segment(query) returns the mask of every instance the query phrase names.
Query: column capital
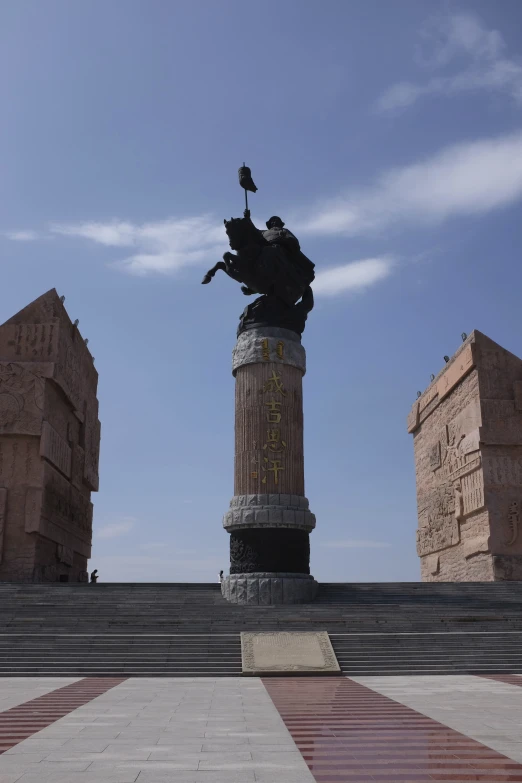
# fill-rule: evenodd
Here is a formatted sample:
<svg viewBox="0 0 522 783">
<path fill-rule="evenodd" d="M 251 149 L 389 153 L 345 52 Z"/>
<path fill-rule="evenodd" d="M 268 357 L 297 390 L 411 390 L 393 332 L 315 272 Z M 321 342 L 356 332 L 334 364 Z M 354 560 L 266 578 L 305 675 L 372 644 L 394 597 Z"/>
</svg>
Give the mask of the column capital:
<svg viewBox="0 0 522 783">
<path fill-rule="evenodd" d="M 293 331 L 277 327 L 259 327 L 241 333 L 233 350 L 232 363 L 232 373 L 235 377 L 238 369 L 245 365 L 272 362 L 295 367 L 305 374 L 306 370 L 306 354 L 299 335 Z"/>
</svg>

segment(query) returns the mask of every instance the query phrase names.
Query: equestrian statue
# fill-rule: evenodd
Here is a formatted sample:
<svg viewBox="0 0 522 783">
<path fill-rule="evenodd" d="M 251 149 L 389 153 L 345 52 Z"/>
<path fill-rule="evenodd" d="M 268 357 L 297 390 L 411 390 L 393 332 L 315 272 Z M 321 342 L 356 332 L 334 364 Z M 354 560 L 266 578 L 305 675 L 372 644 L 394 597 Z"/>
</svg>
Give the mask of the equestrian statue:
<svg viewBox="0 0 522 783">
<path fill-rule="evenodd" d="M 241 317 L 238 333 L 260 326 L 274 326 L 290 329 L 300 334 L 304 331 L 305 321 L 314 304 L 311 284 L 315 277 L 314 265 L 302 252 L 297 238 L 287 229 L 279 216 L 273 216 L 266 222 L 267 230 L 262 231 L 255 226 L 250 217 L 246 191 L 256 192 L 249 168 L 244 166 L 239 169 L 240 184 L 245 190 L 246 207 L 243 218 L 232 218 L 224 223 L 230 247 L 235 253 L 225 252 L 222 260 L 209 270 L 203 279 L 202 284 L 210 283 L 217 271 L 221 270 L 234 280 L 242 284 L 241 289 L 245 295 L 262 294 L 259 298 L 246 307 Z"/>
</svg>

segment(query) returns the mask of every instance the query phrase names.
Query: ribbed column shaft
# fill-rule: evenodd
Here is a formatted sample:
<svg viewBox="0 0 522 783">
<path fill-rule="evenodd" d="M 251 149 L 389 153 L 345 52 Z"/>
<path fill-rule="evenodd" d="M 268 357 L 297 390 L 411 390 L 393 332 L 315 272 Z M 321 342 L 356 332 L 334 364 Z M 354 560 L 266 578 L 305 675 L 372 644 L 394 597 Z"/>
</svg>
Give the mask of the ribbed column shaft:
<svg viewBox="0 0 522 783">
<path fill-rule="evenodd" d="M 247 364 L 238 368 L 236 375 L 235 408 L 235 472 L 234 495 L 249 495 L 271 493 L 304 496 L 303 418 L 302 371 L 296 367 L 271 361 L 261 363 Z"/>
</svg>

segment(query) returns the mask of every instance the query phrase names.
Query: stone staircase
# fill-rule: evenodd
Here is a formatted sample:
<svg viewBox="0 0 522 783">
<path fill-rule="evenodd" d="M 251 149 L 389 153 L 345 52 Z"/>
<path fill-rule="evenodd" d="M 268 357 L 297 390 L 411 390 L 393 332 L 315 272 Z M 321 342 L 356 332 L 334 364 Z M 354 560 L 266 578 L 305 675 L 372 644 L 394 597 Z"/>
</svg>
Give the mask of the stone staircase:
<svg viewBox="0 0 522 783">
<path fill-rule="evenodd" d="M 327 630 L 345 675 L 522 673 L 522 582 L 490 583 L 436 583 L 322 584 L 315 603 L 298 606 L 241 606 L 229 604 L 221 596 L 219 585 L 162 583 L 36 584 L 0 583 L 0 676 L 56 675 L 81 676 L 235 676 L 241 673 L 240 631 L 298 630 Z"/>
</svg>

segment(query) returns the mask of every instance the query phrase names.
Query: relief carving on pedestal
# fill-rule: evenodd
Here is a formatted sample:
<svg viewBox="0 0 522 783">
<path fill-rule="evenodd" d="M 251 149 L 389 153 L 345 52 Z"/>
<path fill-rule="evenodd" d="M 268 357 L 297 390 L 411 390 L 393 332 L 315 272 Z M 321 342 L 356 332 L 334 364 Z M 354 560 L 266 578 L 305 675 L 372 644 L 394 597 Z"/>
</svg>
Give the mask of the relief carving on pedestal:
<svg viewBox="0 0 522 783">
<path fill-rule="evenodd" d="M 305 574 L 310 573 L 310 551 L 309 534 L 303 530 L 270 528 L 266 529 L 252 528 L 232 532 L 230 542 L 230 574 L 264 572 L 287 572 Z"/>
<path fill-rule="evenodd" d="M 455 497 L 451 490 L 451 485 L 447 484 L 437 488 L 429 500 L 426 508 L 420 513 L 420 527 L 417 531 L 417 553 L 422 556 L 441 550 L 459 543 L 460 539 L 459 525 L 455 513 Z"/>
<path fill-rule="evenodd" d="M 0 362 L 0 429 L 10 434 L 39 434 L 44 393 L 44 379 L 29 371 L 19 364 Z"/>
<path fill-rule="evenodd" d="M 441 437 L 431 448 L 429 454 L 430 467 L 442 484 L 448 483 L 452 485 L 455 498 L 455 518 L 459 520 L 484 506 L 484 483 L 482 471 L 482 461 L 480 453 L 479 426 L 479 413 L 476 406 L 470 405 L 458 416 L 444 427 Z"/>
</svg>

